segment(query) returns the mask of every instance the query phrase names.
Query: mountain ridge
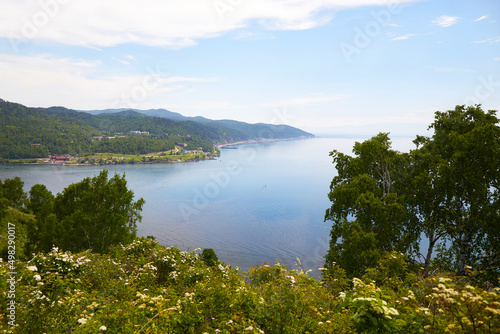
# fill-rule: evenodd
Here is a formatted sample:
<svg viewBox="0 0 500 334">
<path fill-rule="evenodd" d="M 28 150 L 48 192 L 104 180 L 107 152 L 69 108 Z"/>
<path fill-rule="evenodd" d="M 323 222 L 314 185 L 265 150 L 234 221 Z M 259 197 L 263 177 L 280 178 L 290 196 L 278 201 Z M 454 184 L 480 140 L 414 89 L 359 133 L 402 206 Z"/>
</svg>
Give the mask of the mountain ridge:
<svg viewBox="0 0 500 334">
<path fill-rule="evenodd" d="M 182 121 L 189 121 L 218 124 L 228 128 L 242 132 L 250 136 L 250 139 L 285 139 L 305 137 L 312 138 L 314 135 L 300 129 L 284 124 L 270 124 L 261 122 L 257 123 L 250 123 L 227 119 L 215 120 L 200 116 L 183 116 L 182 114 L 161 108 L 144 110 L 132 108 L 119 108 L 117 109 L 87 110 L 81 112 L 84 112 L 96 115 L 102 114 L 119 113 L 126 111 L 133 111 L 150 116 Z M 274 138 L 278 132 L 286 133 L 283 137 Z"/>
</svg>

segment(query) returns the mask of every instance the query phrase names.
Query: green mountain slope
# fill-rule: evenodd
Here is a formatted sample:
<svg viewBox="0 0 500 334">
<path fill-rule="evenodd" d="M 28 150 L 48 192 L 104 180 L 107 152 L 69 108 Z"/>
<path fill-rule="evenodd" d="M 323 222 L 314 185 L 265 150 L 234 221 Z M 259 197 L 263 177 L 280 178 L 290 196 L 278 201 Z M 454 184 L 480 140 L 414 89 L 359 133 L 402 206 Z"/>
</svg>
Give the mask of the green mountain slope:
<svg viewBox="0 0 500 334">
<path fill-rule="evenodd" d="M 181 142 L 187 144 L 186 149 L 197 149 L 201 147 L 205 152 L 213 152 L 213 143 L 211 139 L 205 136 L 195 133 L 195 128 L 170 120 L 150 117 L 134 112 L 95 116 L 60 107 L 46 108 L 29 108 L 20 104 L 0 100 L 0 159 L 25 159 L 46 157 L 50 155 L 59 155 L 68 154 L 84 156 L 95 153 L 141 154 L 169 150 L 174 148 L 176 143 Z M 130 131 L 150 132 L 148 135 L 132 135 Z M 99 139 L 102 135 L 107 137 Z"/>
<path fill-rule="evenodd" d="M 180 114 L 164 109 L 152 109 L 148 110 L 130 109 L 109 109 L 105 110 L 84 111 L 96 115 L 101 114 L 119 113 L 131 110 L 146 115 L 180 121 L 188 121 L 210 125 L 214 129 L 220 129 L 224 128 L 235 141 L 253 139 L 284 139 L 304 137 L 315 137 L 311 133 L 286 125 L 277 125 L 261 123 L 253 124 L 231 120 L 212 120 L 200 116 L 194 117 L 186 117 Z M 232 140 L 220 140 L 219 143 L 230 143 Z M 240 138 L 236 138 L 238 133 L 240 134 Z M 245 136 L 242 139 L 241 135 Z"/>
<path fill-rule="evenodd" d="M 84 156 L 96 153 L 141 154 L 171 150 L 178 143 L 186 144 L 186 150 L 203 148 L 204 152 L 213 152 L 213 144 L 223 144 L 256 139 L 284 139 L 314 136 L 299 129 L 284 125 L 254 124 L 228 120 L 215 121 L 200 117 L 187 117 L 162 109 L 144 111 L 128 109 L 105 110 L 84 112 L 68 109 L 64 107 L 32 108 L 0 99 L 0 159 L 28 159 L 67 154 Z M 141 135 L 133 135 L 131 131 L 141 131 Z"/>
</svg>

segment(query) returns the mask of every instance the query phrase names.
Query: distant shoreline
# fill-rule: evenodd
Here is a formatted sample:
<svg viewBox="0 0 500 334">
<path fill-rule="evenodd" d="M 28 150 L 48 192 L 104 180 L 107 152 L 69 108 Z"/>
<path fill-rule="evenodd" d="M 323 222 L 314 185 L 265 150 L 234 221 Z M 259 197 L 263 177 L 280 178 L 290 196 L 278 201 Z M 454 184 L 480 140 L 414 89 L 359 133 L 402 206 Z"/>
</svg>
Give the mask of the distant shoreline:
<svg viewBox="0 0 500 334">
<path fill-rule="evenodd" d="M 145 161 L 123 162 L 124 161 L 99 163 L 95 162 L 91 163 L 82 163 L 60 162 L 51 162 L 47 161 L 43 162 L 6 162 L 0 163 L 2 165 L 28 165 L 51 166 L 102 166 L 125 165 L 132 165 L 136 164 L 140 165 L 163 164 L 168 164 L 183 163 L 196 162 L 210 160 L 216 160 L 216 158 L 220 157 L 220 152 L 219 155 L 215 155 L 197 159 L 188 159 L 180 161 L 178 160 Z M 278 139 L 274 138 L 264 139 L 254 139 L 229 143 L 218 144 L 214 144 L 214 147 L 218 149 L 226 147 L 239 145 L 265 143 L 282 141 L 299 140 L 310 139 L 316 137 L 295 137 L 291 138 L 282 138 Z M 32 160 L 45 160 L 47 158 L 33 158 Z M 118 156 L 116 157 L 119 159 L 122 157 Z"/>
<path fill-rule="evenodd" d="M 272 142 L 282 141 L 297 140 L 301 140 L 314 138 L 316 137 L 295 137 L 291 138 L 282 138 L 276 139 L 278 138 L 260 139 L 254 139 L 243 141 L 229 143 L 219 144 L 214 145 L 219 148 L 230 146 L 233 146 L 245 144 L 263 143 Z"/>
</svg>

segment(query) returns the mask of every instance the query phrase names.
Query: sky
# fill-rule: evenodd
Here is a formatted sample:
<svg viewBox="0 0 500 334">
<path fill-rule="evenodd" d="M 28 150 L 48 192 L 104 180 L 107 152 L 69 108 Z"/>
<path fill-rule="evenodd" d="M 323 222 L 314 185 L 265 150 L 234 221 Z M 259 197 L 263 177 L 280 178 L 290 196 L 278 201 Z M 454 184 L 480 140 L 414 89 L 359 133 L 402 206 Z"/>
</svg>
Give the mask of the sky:
<svg viewBox="0 0 500 334">
<path fill-rule="evenodd" d="M 496 0 L 143 0 L 18 0 L 0 0 L 0 98 L 32 107 L 64 106 L 76 110 L 119 108 L 150 109 L 163 108 L 189 116 L 291 125 L 316 134 L 337 136 L 374 135 L 382 131 L 397 136 L 410 137 L 425 132 L 436 112 L 452 109 L 457 105 L 483 104 L 483 109 L 500 110 L 500 3 Z"/>
</svg>

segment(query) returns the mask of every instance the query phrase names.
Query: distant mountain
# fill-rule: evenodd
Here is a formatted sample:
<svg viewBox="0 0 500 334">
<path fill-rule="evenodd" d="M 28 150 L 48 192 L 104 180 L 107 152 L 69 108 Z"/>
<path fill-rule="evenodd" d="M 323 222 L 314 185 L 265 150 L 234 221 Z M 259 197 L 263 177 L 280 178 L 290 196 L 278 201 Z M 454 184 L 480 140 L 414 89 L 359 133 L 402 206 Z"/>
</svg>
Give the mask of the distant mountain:
<svg viewBox="0 0 500 334">
<path fill-rule="evenodd" d="M 78 111 L 59 106 L 47 108 L 32 108 L 0 99 L 0 159 L 27 159 L 43 157 L 49 155 L 72 154 L 85 155 L 95 153 L 145 154 L 173 149 L 177 143 L 184 143 L 189 150 L 202 148 L 206 152 L 212 152 L 214 145 L 261 139 L 284 139 L 313 137 L 312 134 L 287 125 L 253 124 L 230 120 L 212 120 L 202 117 L 185 117 L 180 114 L 163 109 L 142 110 L 130 109 L 113 109 L 86 111 Z M 132 132 L 140 131 L 147 135 L 133 136 Z M 114 140 L 96 140 L 110 137 Z"/>
<path fill-rule="evenodd" d="M 122 113 L 126 111 L 132 111 L 153 117 L 157 117 L 180 121 L 189 121 L 215 125 L 220 126 L 237 131 L 247 137 L 246 139 L 285 139 L 306 137 L 304 138 L 314 137 L 314 135 L 306 132 L 297 128 L 286 125 L 278 125 L 261 123 L 253 124 L 231 120 L 212 120 L 201 116 L 191 117 L 187 117 L 175 112 L 170 111 L 166 109 L 151 109 L 147 110 L 131 109 L 125 109 L 112 109 L 83 111 L 86 113 L 97 115 L 101 114 Z"/>
<path fill-rule="evenodd" d="M 142 110 L 127 108 L 121 108 L 117 109 L 113 109 L 93 110 L 81 110 L 80 112 L 88 113 L 93 115 L 118 113 L 130 110 L 141 113 L 148 116 L 165 118 L 175 120 L 184 120 L 187 118 L 180 114 L 164 109 L 156 109 Z"/>
</svg>

